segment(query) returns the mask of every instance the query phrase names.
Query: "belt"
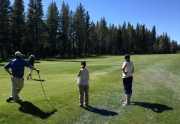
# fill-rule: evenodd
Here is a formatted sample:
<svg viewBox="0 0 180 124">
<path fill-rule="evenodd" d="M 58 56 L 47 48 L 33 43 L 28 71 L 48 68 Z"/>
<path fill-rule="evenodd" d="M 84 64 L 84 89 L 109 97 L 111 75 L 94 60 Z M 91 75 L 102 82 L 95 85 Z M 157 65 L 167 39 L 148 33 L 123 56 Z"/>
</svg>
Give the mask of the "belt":
<svg viewBox="0 0 180 124">
<path fill-rule="evenodd" d="M 24 77 L 16 76 L 12 76 L 18 78 L 22 78 Z"/>
</svg>

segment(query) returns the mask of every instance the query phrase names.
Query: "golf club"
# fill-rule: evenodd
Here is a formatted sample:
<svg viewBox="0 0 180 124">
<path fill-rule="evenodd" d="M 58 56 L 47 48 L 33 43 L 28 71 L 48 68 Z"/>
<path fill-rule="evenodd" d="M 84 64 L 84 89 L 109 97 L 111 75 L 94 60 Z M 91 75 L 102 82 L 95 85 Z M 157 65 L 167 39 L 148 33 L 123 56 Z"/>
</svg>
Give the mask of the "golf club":
<svg viewBox="0 0 180 124">
<path fill-rule="evenodd" d="M 54 110 L 55 111 L 57 111 L 52 105 L 47 97 L 43 86 L 42 81 L 40 77 L 40 74 L 38 72 L 39 80 L 40 80 L 43 91 L 45 97 L 48 102 Z"/>
</svg>

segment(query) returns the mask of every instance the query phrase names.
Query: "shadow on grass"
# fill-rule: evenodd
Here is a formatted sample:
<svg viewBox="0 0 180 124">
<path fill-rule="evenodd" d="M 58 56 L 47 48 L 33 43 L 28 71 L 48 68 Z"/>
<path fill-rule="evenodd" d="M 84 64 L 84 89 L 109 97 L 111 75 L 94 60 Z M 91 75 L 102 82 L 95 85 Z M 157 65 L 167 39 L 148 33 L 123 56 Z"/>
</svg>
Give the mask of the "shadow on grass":
<svg viewBox="0 0 180 124">
<path fill-rule="evenodd" d="M 30 80 L 36 81 L 40 81 L 44 82 L 46 80 L 42 79 L 32 79 Z"/>
<path fill-rule="evenodd" d="M 115 116 L 119 114 L 115 112 L 102 109 L 91 107 L 93 106 L 89 106 L 87 107 L 82 107 L 85 109 L 91 112 L 103 115 L 104 116 Z"/>
<path fill-rule="evenodd" d="M 164 111 L 171 110 L 173 110 L 173 108 L 169 107 L 168 106 L 156 103 L 152 103 L 142 102 L 131 102 L 133 106 L 134 105 L 139 106 L 150 109 L 155 112 L 160 113 Z"/>
<path fill-rule="evenodd" d="M 32 102 L 25 101 L 23 102 L 19 102 L 20 106 L 21 105 L 19 109 L 19 111 L 23 112 L 24 113 L 30 114 L 34 116 L 39 117 L 42 119 L 46 119 L 47 118 L 56 112 L 54 111 L 46 113 L 48 112 L 44 112 L 36 106 L 31 103 Z"/>
</svg>

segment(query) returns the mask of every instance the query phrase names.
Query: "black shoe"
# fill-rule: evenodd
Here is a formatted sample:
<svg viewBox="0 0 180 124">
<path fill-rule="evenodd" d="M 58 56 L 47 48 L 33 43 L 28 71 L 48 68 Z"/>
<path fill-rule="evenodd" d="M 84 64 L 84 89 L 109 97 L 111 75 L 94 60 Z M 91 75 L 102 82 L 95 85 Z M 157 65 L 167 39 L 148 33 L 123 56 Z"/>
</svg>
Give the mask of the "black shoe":
<svg viewBox="0 0 180 124">
<path fill-rule="evenodd" d="M 13 99 L 14 98 L 10 97 L 5 101 L 8 102 L 9 102 L 13 100 Z"/>
</svg>

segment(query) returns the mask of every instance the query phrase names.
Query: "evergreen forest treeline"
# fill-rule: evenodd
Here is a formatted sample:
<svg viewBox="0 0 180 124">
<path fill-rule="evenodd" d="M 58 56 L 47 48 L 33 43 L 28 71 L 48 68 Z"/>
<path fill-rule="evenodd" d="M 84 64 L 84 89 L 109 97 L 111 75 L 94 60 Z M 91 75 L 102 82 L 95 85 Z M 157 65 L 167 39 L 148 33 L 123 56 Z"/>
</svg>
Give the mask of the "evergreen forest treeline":
<svg viewBox="0 0 180 124">
<path fill-rule="evenodd" d="M 152 54 L 161 53 L 159 54 L 175 53 L 180 50 L 180 46 L 175 40 L 171 40 L 167 33 L 163 33 L 162 35 L 157 35 L 155 26 L 152 27 L 152 29 L 147 29 L 144 24 L 142 25 L 138 23 L 135 28 L 130 22 L 126 23 L 125 21 L 122 25 L 115 26 L 113 23 L 107 24 L 105 17 L 100 18 L 100 20 L 96 22 L 90 21 L 90 16 L 81 3 L 77 7 L 75 11 L 70 10 L 69 4 L 63 1 L 61 6 L 58 10 L 58 5 L 52 1 L 48 6 L 46 14 L 44 14 L 42 0 L 29 0 L 28 8 L 25 12 L 24 1 L 22 0 L 15 0 L 13 4 L 10 3 L 10 0 L 0 0 L 0 56 L 1 60 L 6 60 L 14 56 L 14 51 L 20 51 L 26 55 L 34 54 L 38 58 L 52 58 L 56 57 L 63 58 L 68 58 L 85 56 L 100 55 L 116 55 L 128 53 L 133 54 Z"/>
</svg>

